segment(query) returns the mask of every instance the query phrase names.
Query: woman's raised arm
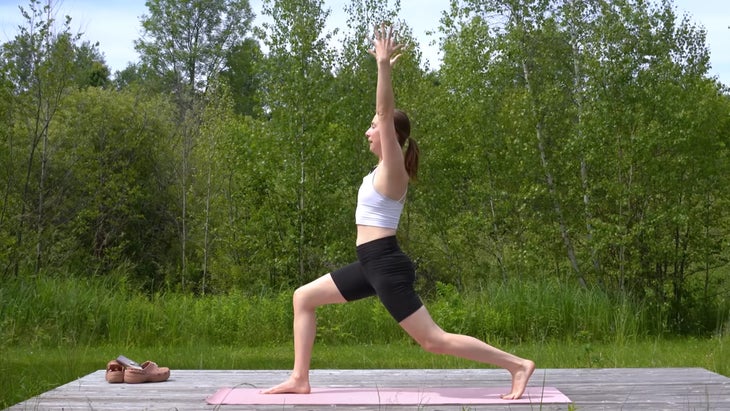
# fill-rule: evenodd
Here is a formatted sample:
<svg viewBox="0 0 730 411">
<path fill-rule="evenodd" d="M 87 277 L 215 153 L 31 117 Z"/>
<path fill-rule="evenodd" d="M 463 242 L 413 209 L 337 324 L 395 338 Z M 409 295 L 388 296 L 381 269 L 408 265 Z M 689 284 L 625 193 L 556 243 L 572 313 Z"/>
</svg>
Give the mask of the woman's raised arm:
<svg viewBox="0 0 730 411">
<path fill-rule="evenodd" d="M 369 50 L 376 60 L 378 71 L 376 94 L 376 112 L 375 125 L 379 131 L 381 147 L 380 160 L 381 167 L 380 172 L 380 178 L 376 177 L 375 187 L 382 193 L 392 197 L 399 198 L 398 192 L 402 195 L 408 182 L 408 175 L 405 170 L 403 155 L 394 124 L 394 118 L 395 104 L 392 83 L 392 69 L 399 58 L 402 45 L 397 43 L 395 39 L 396 35 L 392 26 L 383 24 L 374 29 L 373 49 Z"/>
</svg>

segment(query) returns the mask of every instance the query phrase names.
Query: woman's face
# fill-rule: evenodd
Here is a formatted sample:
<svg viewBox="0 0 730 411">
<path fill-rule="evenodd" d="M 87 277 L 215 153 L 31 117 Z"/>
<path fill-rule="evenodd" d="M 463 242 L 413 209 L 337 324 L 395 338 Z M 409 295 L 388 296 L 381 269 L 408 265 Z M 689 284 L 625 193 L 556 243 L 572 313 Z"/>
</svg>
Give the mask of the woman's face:
<svg viewBox="0 0 730 411">
<path fill-rule="evenodd" d="M 366 132 L 365 134 L 370 144 L 369 147 L 371 152 L 379 156 L 380 152 L 380 135 L 377 123 L 377 116 L 374 116 L 371 122 L 370 128 Z"/>
</svg>

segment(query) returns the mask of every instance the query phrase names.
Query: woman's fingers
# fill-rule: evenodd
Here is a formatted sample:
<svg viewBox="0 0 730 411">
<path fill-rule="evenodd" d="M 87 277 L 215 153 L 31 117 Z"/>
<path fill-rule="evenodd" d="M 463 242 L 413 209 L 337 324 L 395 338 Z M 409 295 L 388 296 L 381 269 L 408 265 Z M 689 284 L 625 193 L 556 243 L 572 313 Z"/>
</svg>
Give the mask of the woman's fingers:
<svg viewBox="0 0 730 411">
<path fill-rule="evenodd" d="M 389 60 L 391 68 L 401 56 L 401 52 L 404 47 L 404 44 L 397 44 L 396 41 L 397 32 L 393 26 L 385 23 L 373 26 L 374 32 L 374 36 L 372 40 L 373 48 L 367 51 L 372 55 L 378 59 L 378 55 Z"/>
<path fill-rule="evenodd" d="M 374 33 L 374 37 L 372 41 L 374 45 L 376 45 L 381 42 L 390 48 L 400 47 L 400 45 L 396 44 L 396 39 L 397 33 L 392 26 L 385 26 L 384 24 L 379 28 L 375 27 Z"/>
<path fill-rule="evenodd" d="M 394 26 L 386 23 L 382 23 L 379 27 L 377 25 L 373 27 L 373 31 L 375 40 L 392 40 L 394 41 L 397 35 L 397 32 Z"/>
</svg>

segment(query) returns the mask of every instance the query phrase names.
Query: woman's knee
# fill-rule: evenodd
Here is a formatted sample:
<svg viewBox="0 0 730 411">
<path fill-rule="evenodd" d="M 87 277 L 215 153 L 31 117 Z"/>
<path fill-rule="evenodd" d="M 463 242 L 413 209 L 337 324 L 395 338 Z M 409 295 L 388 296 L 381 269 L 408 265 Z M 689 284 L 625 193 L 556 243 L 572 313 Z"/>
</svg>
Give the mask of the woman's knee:
<svg viewBox="0 0 730 411">
<path fill-rule="evenodd" d="M 428 352 L 436 354 L 444 354 L 448 352 L 447 335 L 445 332 L 440 332 L 436 333 L 430 333 L 418 339 L 417 341 L 422 348 L 423 349 Z"/>
<path fill-rule="evenodd" d="M 344 302 L 344 300 L 330 276 L 326 275 L 305 285 L 300 286 L 294 291 L 293 298 L 293 305 L 295 310 L 305 309 L 309 310 L 313 310 L 320 306 L 333 303 Z"/>
<path fill-rule="evenodd" d="M 299 287 L 294 291 L 292 299 L 293 307 L 295 310 L 300 309 L 313 309 L 317 307 L 312 303 L 313 299 L 313 293 L 311 289 L 308 285 L 304 285 Z"/>
</svg>

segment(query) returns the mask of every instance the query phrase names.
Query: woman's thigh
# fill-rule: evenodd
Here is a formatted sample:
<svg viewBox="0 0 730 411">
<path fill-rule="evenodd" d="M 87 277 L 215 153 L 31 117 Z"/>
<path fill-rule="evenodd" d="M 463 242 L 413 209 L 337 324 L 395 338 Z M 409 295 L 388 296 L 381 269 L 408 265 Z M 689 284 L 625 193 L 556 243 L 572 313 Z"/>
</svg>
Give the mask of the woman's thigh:
<svg viewBox="0 0 730 411">
<path fill-rule="evenodd" d="M 348 301 L 353 301 L 369 297 L 375 295 L 375 291 L 367 276 L 361 263 L 358 261 L 340 268 L 331 273 L 331 278 L 341 295 Z"/>
<path fill-rule="evenodd" d="M 405 254 L 398 252 L 377 260 L 373 260 L 366 265 L 365 273 L 382 303 L 393 317 L 399 323 L 423 306 L 421 301 L 414 288 L 415 274 L 412 262 Z"/>
<path fill-rule="evenodd" d="M 328 304 L 343 303 L 347 301 L 342 295 L 332 279 L 332 275 L 328 273 L 298 288 L 295 292 L 295 304 L 302 303 L 306 305 L 315 307 Z"/>
</svg>

